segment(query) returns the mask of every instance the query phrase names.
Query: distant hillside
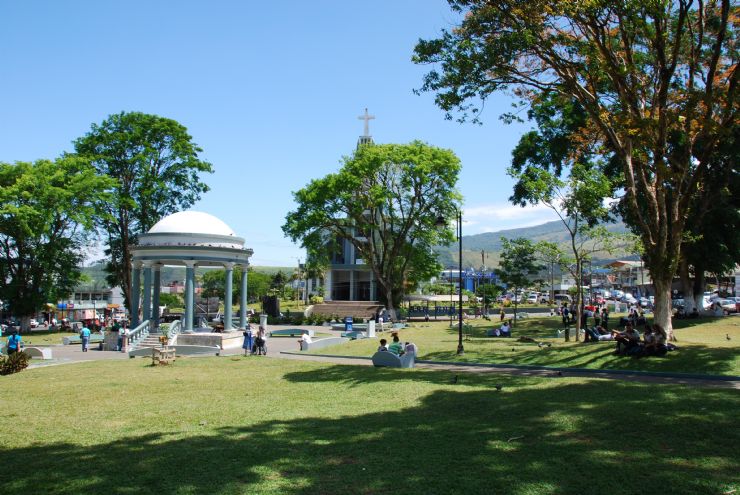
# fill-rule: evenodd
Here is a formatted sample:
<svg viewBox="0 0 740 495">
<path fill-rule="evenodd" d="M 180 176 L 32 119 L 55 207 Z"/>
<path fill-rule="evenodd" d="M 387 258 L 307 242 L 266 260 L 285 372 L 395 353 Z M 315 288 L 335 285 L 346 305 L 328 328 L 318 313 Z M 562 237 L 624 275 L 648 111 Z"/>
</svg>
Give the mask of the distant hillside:
<svg viewBox="0 0 740 495">
<path fill-rule="evenodd" d="M 463 249 L 463 267 L 481 267 L 481 251 L 485 252 L 485 266 L 495 268 L 498 264 L 499 254 L 501 250 L 501 236 L 510 239 L 521 237 L 529 239 L 533 242 L 546 241 L 552 242 L 560 246 L 562 250 L 570 251 L 570 236 L 561 221 L 552 221 L 540 225 L 465 236 L 462 241 Z M 445 267 L 452 268 L 456 267 L 458 263 L 458 247 L 456 242 L 448 246 L 441 246 L 434 249 L 438 256 L 440 261 Z M 627 227 L 621 222 L 606 225 L 609 232 L 620 233 L 627 232 Z M 617 253 L 613 256 L 603 252 L 602 259 L 612 259 L 622 253 Z"/>
</svg>

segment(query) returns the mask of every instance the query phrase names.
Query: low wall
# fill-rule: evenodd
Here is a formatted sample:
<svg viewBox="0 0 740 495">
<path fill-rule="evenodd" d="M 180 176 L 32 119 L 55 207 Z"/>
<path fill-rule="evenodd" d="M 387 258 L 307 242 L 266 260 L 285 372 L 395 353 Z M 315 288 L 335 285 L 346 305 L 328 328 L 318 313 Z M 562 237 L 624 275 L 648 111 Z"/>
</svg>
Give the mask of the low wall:
<svg viewBox="0 0 740 495">
<path fill-rule="evenodd" d="M 176 345 L 216 346 L 222 349 L 241 346 L 243 337 L 241 332 L 229 332 L 225 333 L 209 333 L 177 334 Z"/>
</svg>

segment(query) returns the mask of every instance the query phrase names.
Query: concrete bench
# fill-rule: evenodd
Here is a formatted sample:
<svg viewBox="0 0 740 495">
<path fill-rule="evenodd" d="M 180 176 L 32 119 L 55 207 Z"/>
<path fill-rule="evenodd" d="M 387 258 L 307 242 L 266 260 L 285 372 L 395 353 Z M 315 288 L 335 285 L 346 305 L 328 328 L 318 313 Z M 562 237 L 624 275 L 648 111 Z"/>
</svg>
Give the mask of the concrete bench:
<svg viewBox="0 0 740 495">
<path fill-rule="evenodd" d="M 352 331 L 350 332 L 343 332 L 340 337 L 345 337 L 351 339 L 351 340 L 368 338 L 365 332 L 359 331 Z"/>
<path fill-rule="evenodd" d="M 406 353 L 402 356 L 398 356 L 388 351 L 378 351 L 372 357 L 372 362 L 375 367 L 390 367 L 409 368 L 413 368 L 415 364 L 415 353 Z"/>
<path fill-rule="evenodd" d="M 52 349 L 45 347 L 24 347 L 22 351 L 24 353 L 31 358 L 52 359 Z"/>
<path fill-rule="evenodd" d="M 301 351 L 308 351 L 322 349 L 328 347 L 345 343 L 351 339 L 344 337 L 331 337 L 329 338 L 317 340 L 310 343 L 304 342 L 303 341 L 300 343 Z"/>
<path fill-rule="evenodd" d="M 63 337 L 62 341 L 64 345 L 71 345 L 75 344 L 80 345 L 81 343 L 81 337 L 77 336 L 71 336 L 67 337 Z M 98 344 L 104 342 L 104 337 L 98 333 L 94 333 L 96 334 L 91 334 L 90 341 L 89 339 L 89 344 Z"/>
<path fill-rule="evenodd" d="M 274 330 L 269 333 L 269 337 L 281 336 L 300 337 L 304 333 L 308 333 L 309 337 L 314 337 L 316 331 L 312 330 L 305 330 L 295 328 L 291 329 L 286 329 Z"/>
</svg>

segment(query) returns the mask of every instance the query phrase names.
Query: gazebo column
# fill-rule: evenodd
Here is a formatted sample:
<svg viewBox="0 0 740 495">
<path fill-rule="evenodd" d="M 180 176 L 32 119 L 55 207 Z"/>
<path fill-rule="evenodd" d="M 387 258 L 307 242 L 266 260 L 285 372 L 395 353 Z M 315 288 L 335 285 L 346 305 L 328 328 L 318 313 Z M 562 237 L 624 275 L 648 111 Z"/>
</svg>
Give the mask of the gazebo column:
<svg viewBox="0 0 740 495">
<path fill-rule="evenodd" d="M 186 266 L 185 289 L 185 313 L 184 330 L 191 332 L 193 331 L 194 308 L 194 295 L 195 273 L 195 269 L 196 261 L 184 261 Z"/>
<path fill-rule="evenodd" d="M 233 271 L 234 263 L 229 262 L 224 264 L 226 272 L 224 306 L 224 331 L 227 331 L 233 328 L 232 319 L 233 289 Z"/>
<path fill-rule="evenodd" d="M 241 268 L 240 305 L 240 322 L 239 324 L 241 329 L 245 329 L 247 324 L 247 314 L 248 308 L 247 299 L 248 277 L 248 264 L 242 264 Z"/>
<path fill-rule="evenodd" d="M 144 283 L 143 306 L 142 312 L 144 321 L 147 321 L 151 319 L 152 302 L 151 298 L 152 294 L 152 263 L 147 261 L 148 262 L 143 262 L 144 274 Z"/>
<path fill-rule="evenodd" d="M 152 309 L 153 307 L 152 317 L 155 329 L 159 327 L 160 317 L 160 313 L 159 309 L 160 303 L 161 279 L 161 271 L 162 263 L 155 263 L 153 266 L 153 288 Z"/>
<path fill-rule="evenodd" d="M 325 276 L 324 283 L 324 301 L 332 301 L 332 270 L 328 270 Z"/>
<path fill-rule="evenodd" d="M 132 261 L 131 293 L 130 310 L 131 327 L 134 328 L 139 325 L 140 291 L 140 285 L 141 281 L 140 279 L 142 262 L 138 261 Z"/>
</svg>

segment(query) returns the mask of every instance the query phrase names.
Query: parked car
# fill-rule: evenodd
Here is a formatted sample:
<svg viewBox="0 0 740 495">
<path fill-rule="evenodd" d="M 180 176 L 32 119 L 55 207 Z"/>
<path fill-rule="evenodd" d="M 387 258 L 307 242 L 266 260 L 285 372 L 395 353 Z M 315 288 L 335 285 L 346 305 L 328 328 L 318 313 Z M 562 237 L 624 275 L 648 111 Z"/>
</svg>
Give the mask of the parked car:
<svg viewBox="0 0 740 495">
<path fill-rule="evenodd" d="M 572 303 L 572 299 L 570 295 L 566 294 L 557 294 L 554 296 L 556 304 L 561 304 L 564 302 L 568 303 L 568 304 Z"/>
<path fill-rule="evenodd" d="M 31 318 L 29 322 L 29 326 L 32 328 L 37 328 L 39 325 L 38 321 L 34 318 Z"/>
<path fill-rule="evenodd" d="M 535 293 L 535 295 L 530 295 L 527 299 L 527 303 L 534 304 L 536 304 L 538 301 L 538 297 Z"/>
<path fill-rule="evenodd" d="M 648 298 L 644 297 L 642 297 L 639 299 L 639 303 L 642 308 L 646 308 L 650 306 L 650 302 Z"/>
<path fill-rule="evenodd" d="M 632 294 L 628 293 L 624 293 L 620 300 L 625 303 L 631 304 L 635 304 L 638 302 L 637 300 Z"/>
<path fill-rule="evenodd" d="M 721 299 L 715 300 L 715 302 L 720 304 L 723 312 L 726 316 L 732 313 L 737 313 L 739 304 L 736 300 L 736 298 L 725 298 Z"/>
</svg>

